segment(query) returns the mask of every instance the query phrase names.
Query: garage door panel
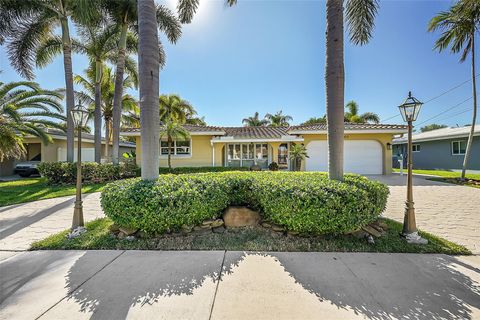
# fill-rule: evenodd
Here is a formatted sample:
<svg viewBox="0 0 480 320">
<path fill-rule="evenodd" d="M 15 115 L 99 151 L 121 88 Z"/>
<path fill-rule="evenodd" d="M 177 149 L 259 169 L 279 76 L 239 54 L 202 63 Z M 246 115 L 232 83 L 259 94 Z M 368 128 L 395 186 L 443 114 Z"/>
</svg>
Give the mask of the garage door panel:
<svg viewBox="0 0 480 320">
<path fill-rule="evenodd" d="M 371 174 L 383 174 L 383 154 L 381 145 L 377 141 L 371 140 L 346 140 L 344 143 L 344 171 L 348 173 Z M 306 163 L 306 171 L 328 171 L 328 154 L 327 141 L 319 140 L 310 142 L 307 146 L 307 151 L 310 158 L 307 158 Z"/>
</svg>

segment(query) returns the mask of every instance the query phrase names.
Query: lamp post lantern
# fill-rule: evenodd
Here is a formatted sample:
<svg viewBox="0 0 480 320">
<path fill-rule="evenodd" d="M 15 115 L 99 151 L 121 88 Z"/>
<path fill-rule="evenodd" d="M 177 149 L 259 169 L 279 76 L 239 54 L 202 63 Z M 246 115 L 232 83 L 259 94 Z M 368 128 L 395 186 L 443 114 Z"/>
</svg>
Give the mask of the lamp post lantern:
<svg viewBox="0 0 480 320">
<path fill-rule="evenodd" d="M 417 118 L 423 103 L 411 95 L 410 91 L 406 100 L 398 107 L 403 119 L 408 125 L 407 163 L 407 199 L 405 203 L 405 210 L 403 227 L 402 236 L 404 236 L 407 242 L 418 244 L 426 244 L 427 240 L 422 238 L 418 233 L 416 226 L 414 205 L 413 198 L 413 186 L 412 171 L 413 167 L 412 156 L 412 135 L 413 123 Z"/>
<path fill-rule="evenodd" d="M 71 231 L 72 229 L 71 237 L 75 237 L 84 232 L 84 227 L 83 210 L 81 190 L 82 186 L 82 173 L 81 160 L 82 128 L 86 125 L 88 118 L 89 112 L 81 105 L 76 105 L 71 111 L 72 118 L 78 134 L 77 143 L 77 162 L 76 197 L 74 208 L 74 212 Z"/>
</svg>

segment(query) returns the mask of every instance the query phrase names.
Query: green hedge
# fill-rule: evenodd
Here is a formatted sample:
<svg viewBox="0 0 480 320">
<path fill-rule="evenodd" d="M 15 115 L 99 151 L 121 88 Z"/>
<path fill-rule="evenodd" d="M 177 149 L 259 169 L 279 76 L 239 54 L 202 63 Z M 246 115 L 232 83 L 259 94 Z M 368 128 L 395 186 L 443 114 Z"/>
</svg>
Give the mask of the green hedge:
<svg viewBox="0 0 480 320">
<path fill-rule="evenodd" d="M 263 219 L 283 226 L 288 230 L 308 234 L 343 233 L 357 229 L 374 221 L 385 208 L 389 190 L 385 185 L 358 175 L 346 175 L 343 182 L 329 180 L 324 173 L 294 172 L 226 172 L 216 173 L 173 175 L 164 175 L 155 181 L 144 181 L 137 178 L 114 182 L 106 186 L 101 195 L 101 203 L 105 213 L 109 217 L 117 224 L 121 226 L 136 228 L 150 234 L 155 234 L 178 230 L 184 225 L 196 225 L 207 219 L 220 218 L 224 209 L 231 205 L 247 205 L 261 212 Z"/>
<path fill-rule="evenodd" d="M 138 167 L 133 161 L 126 161 L 116 165 L 111 163 L 99 164 L 95 162 L 82 162 L 82 173 L 83 181 L 87 183 L 98 183 L 112 181 L 120 179 L 135 177 L 137 175 Z M 72 184 L 76 182 L 77 164 L 69 162 L 41 162 L 38 166 L 38 170 L 41 175 L 46 178 L 49 184 Z"/>
<path fill-rule="evenodd" d="M 165 167 L 160 167 L 159 170 L 159 174 L 185 174 L 200 173 L 217 172 L 240 171 L 249 171 L 250 169 L 251 168 L 243 167 L 178 167 L 170 169 Z"/>
</svg>

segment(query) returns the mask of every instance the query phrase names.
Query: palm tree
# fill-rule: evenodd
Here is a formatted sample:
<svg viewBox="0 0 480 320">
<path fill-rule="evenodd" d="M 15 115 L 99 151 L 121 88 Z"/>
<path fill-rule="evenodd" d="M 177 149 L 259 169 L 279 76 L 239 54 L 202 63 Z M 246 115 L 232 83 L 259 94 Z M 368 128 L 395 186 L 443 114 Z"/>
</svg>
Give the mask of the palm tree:
<svg viewBox="0 0 480 320">
<path fill-rule="evenodd" d="M 257 112 L 255 112 L 254 116 L 251 116 L 243 119 L 242 122 L 245 126 L 249 127 L 253 127 L 264 126 L 268 125 L 269 121 L 266 119 L 260 119 L 259 117 L 259 113 Z"/>
<path fill-rule="evenodd" d="M 161 5 L 150 7 L 149 1 L 125 0 L 103 0 L 103 6 L 120 29 L 120 34 L 117 57 L 113 117 L 113 148 L 112 157 L 114 163 L 118 163 L 120 155 L 119 151 L 120 131 L 121 101 L 123 94 L 123 87 L 122 82 L 124 78 L 125 62 L 128 30 L 136 31 L 138 17 L 138 29 L 142 22 L 137 14 L 140 12 L 140 8 L 144 9 L 147 7 L 152 11 L 148 16 L 155 22 L 155 26 L 166 34 L 167 38 L 170 42 L 175 43 L 181 35 L 181 25 L 176 16 L 167 8 Z M 159 52 L 164 52 L 158 41 L 158 33 L 157 31 L 156 46 L 157 54 L 160 64 L 161 58 Z M 138 30 L 141 38 L 142 33 Z M 138 3 L 138 12 L 137 9 L 137 1 Z M 153 41 L 152 37 L 149 41 Z"/>
<path fill-rule="evenodd" d="M 187 130 L 182 127 L 178 122 L 173 119 L 169 119 L 161 126 L 160 135 L 159 134 L 160 139 L 165 138 L 167 139 L 168 151 L 168 166 L 171 170 L 171 151 L 173 147 L 173 141 L 181 139 L 189 139 L 190 135 Z"/>
<path fill-rule="evenodd" d="M 292 144 L 290 149 L 289 152 L 289 157 L 292 161 L 293 159 L 294 166 L 294 170 L 296 171 L 300 171 L 301 167 L 301 163 L 307 158 L 309 158 L 306 147 L 302 144 Z"/>
<path fill-rule="evenodd" d="M 283 114 L 282 110 L 279 111 L 273 115 L 269 113 L 266 114 L 265 117 L 269 122 L 269 126 L 275 126 L 273 127 L 282 126 L 289 126 L 289 121 L 292 121 L 293 119 L 291 116 Z"/>
<path fill-rule="evenodd" d="M 312 117 L 307 120 L 304 122 L 299 125 L 307 125 L 322 124 L 326 124 L 326 115 L 322 116 L 324 117 Z"/>
<path fill-rule="evenodd" d="M 109 159 L 109 146 L 112 139 L 111 135 L 112 129 L 113 107 L 114 86 L 115 76 L 112 72 L 112 69 L 106 66 L 103 66 L 101 85 L 101 95 L 100 100 L 101 114 L 103 118 L 105 130 L 105 137 L 106 141 L 104 158 Z M 78 100 L 87 105 L 95 119 L 97 90 L 96 87 L 96 73 L 94 69 L 90 68 L 86 70 L 86 78 L 76 74 L 74 78 L 75 83 L 81 85 L 85 91 L 76 92 Z M 124 94 L 122 100 L 122 118 L 121 120 L 122 126 L 139 127 L 139 123 L 137 115 L 140 111 L 137 102 L 134 97 L 128 94 Z M 138 76 L 136 70 L 132 70 L 133 76 L 126 77 L 123 82 L 124 90 L 135 88 L 137 85 L 136 81 Z"/>
<path fill-rule="evenodd" d="M 326 64 L 325 79 L 326 83 L 327 125 L 329 176 L 330 179 L 343 180 L 343 156 L 344 134 L 344 43 L 343 35 L 344 31 L 344 14 L 343 1 L 339 0 L 326 0 L 326 19 L 327 23 L 326 30 Z M 362 45 L 367 43 L 371 37 L 374 24 L 374 19 L 378 9 L 378 0 L 346 0 L 346 19 L 351 42 L 357 45 Z"/>
<path fill-rule="evenodd" d="M 463 163 L 462 170 L 461 179 L 464 180 L 469 159 L 473 140 L 477 114 L 476 78 L 475 63 L 475 33 L 478 32 L 480 25 L 480 3 L 476 0 L 461 0 L 451 7 L 449 11 L 439 13 L 438 15 L 431 19 L 428 29 L 430 31 L 442 30 L 442 34 L 435 44 L 434 48 L 441 52 L 449 47 L 452 53 L 457 53 L 461 52 L 460 62 L 464 62 L 469 54 L 471 54 L 471 67 L 473 106 L 472 122 Z"/>
<path fill-rule="evenodd" d="M 56 91 L 42 90 L 37 83 L 27 81 L 6 83 L 0 82 L 0 162 L 5 158 L 16 158 L 20 157 L 26 152 L 23 143 L 23 136 L 28 135 L 32 135 L 40 138 L 43 142 L 47 144 L 52 141 L 44 128 L 56 128 L 61 130 L 65 130 L 64 121 L 67 119 L 62 115 L 63 109 L 61 103 L 63 95 Z M 60 122 L 51 121 L 52 119 L 62 120 Z"/>
<path fill-rule="evenodd" d="M 74 96 L 72 62 L 72 45 L 69 28 L 69 18 L 73 16 L 76 20 L 89 20 L 96 12 L 95 0 L 74 1 L 64 0 L 26 0 L 22 1 L 10 0 L 1 0 L 0 5 L 0 45 L 7 41 L 8 54 L 11 64 L 20 74 L 28 79 L 34 79 L 33 66 L 36 50 L 41 38 L 49 38 L 53 36 L 58 26 L 62 34 L 58 38 L 62 44 L 63 59 L 66 91 L 67 121 L 67 161 L 73 162 L 74 138 L 74 126 L 70 111 L 74 105 Z M 36 67 L 45 67 L 41 64 Z"/>
<path fill-rule="evenodd" d="M 187 120 L 192 118 L 196 113 L 192 105 L 187 101 L 180 98 L 180 96 L 173 94 L 169 95 L 162 95 L 159 97 L 160 115 L 160 120 L 162 123 L 171 120 L 175 120 L 181 124 L 185 124 Z"/>
<path fill-rule="evenodd" d="M 358 105 L 355 101 L 351 101 L 347 103 L 346 107 L 349 111 L 344 114 L 344 120 L 345 122 L 356 123 L 374 123 L 379 124 L 380 120 L 379 116 L 376 114 L 371 112 L 367 112 L 359 115 L 358 113 L 359 109 Z"/>
</svg>

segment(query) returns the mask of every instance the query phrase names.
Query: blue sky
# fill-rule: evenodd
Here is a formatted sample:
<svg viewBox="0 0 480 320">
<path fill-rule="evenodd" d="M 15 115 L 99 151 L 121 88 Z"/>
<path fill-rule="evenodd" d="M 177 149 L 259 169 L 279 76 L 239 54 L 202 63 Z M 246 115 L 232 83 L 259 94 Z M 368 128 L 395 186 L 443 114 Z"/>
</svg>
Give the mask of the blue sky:
<svg viewBox="0 0 480 320">
<path fill-rule="evenodd" d="M 294 117 L 294 123 L 299 123 L 313 116 L 322 116 L 325 112 L 325 91 L 324 78 L 325 56 L 325 1 L 239 1 L 237 6 L 227 9 L 222 1 L 202 1 L 201 7 L 192 24 L 184 26 L 183 35 L 176 45 L 166 44 L 167 64 L 160 74 L 160 93 L 177 93 L 192 103 L 199 113 L 210 125 L 241 125 L 241 120 L 257 111 L 262 115 L 280 110 Z M 373 39 L 368 45 L 360 47 L 345 43 L 346 101 L 355 100 L 359 104 L 361 112 L 370 111 L 378 113 L 388 123 L 401 123 L 396 106 L 401 103 L 410 89 L 420 101 L 426 101 L 471 78 L 469 62 L 459 64 L 459 56 L 448 52 L 438 53 L 432 50 L 437 34 L 427 33 L 427 23 L 437 12 L 448 9 L 452 1 L 399 1 L 381 1 Z M 473 103 L 469 100 L 429 121 L 429 119 L 471 97 L 471 83 L 468 82 L 453 91 L 425 104 L 417 123 L 423 125 L 435 122 L 454 126 L 469 123 Z M 45 88 L 53 89 L 64 86 L 62 62 L 60 58 L 46 68 L 38 71 L 36 80 Z M 1 81 L 13 81 L 21 79 L 9 66 L 4 46 L 0 50 Z M 86 66 L 86 57 L 74 56 L 74 73 L 81 73 Z M 173 6 L 174 0 L 168 0 L 167 5 Z"/>
</svg>

